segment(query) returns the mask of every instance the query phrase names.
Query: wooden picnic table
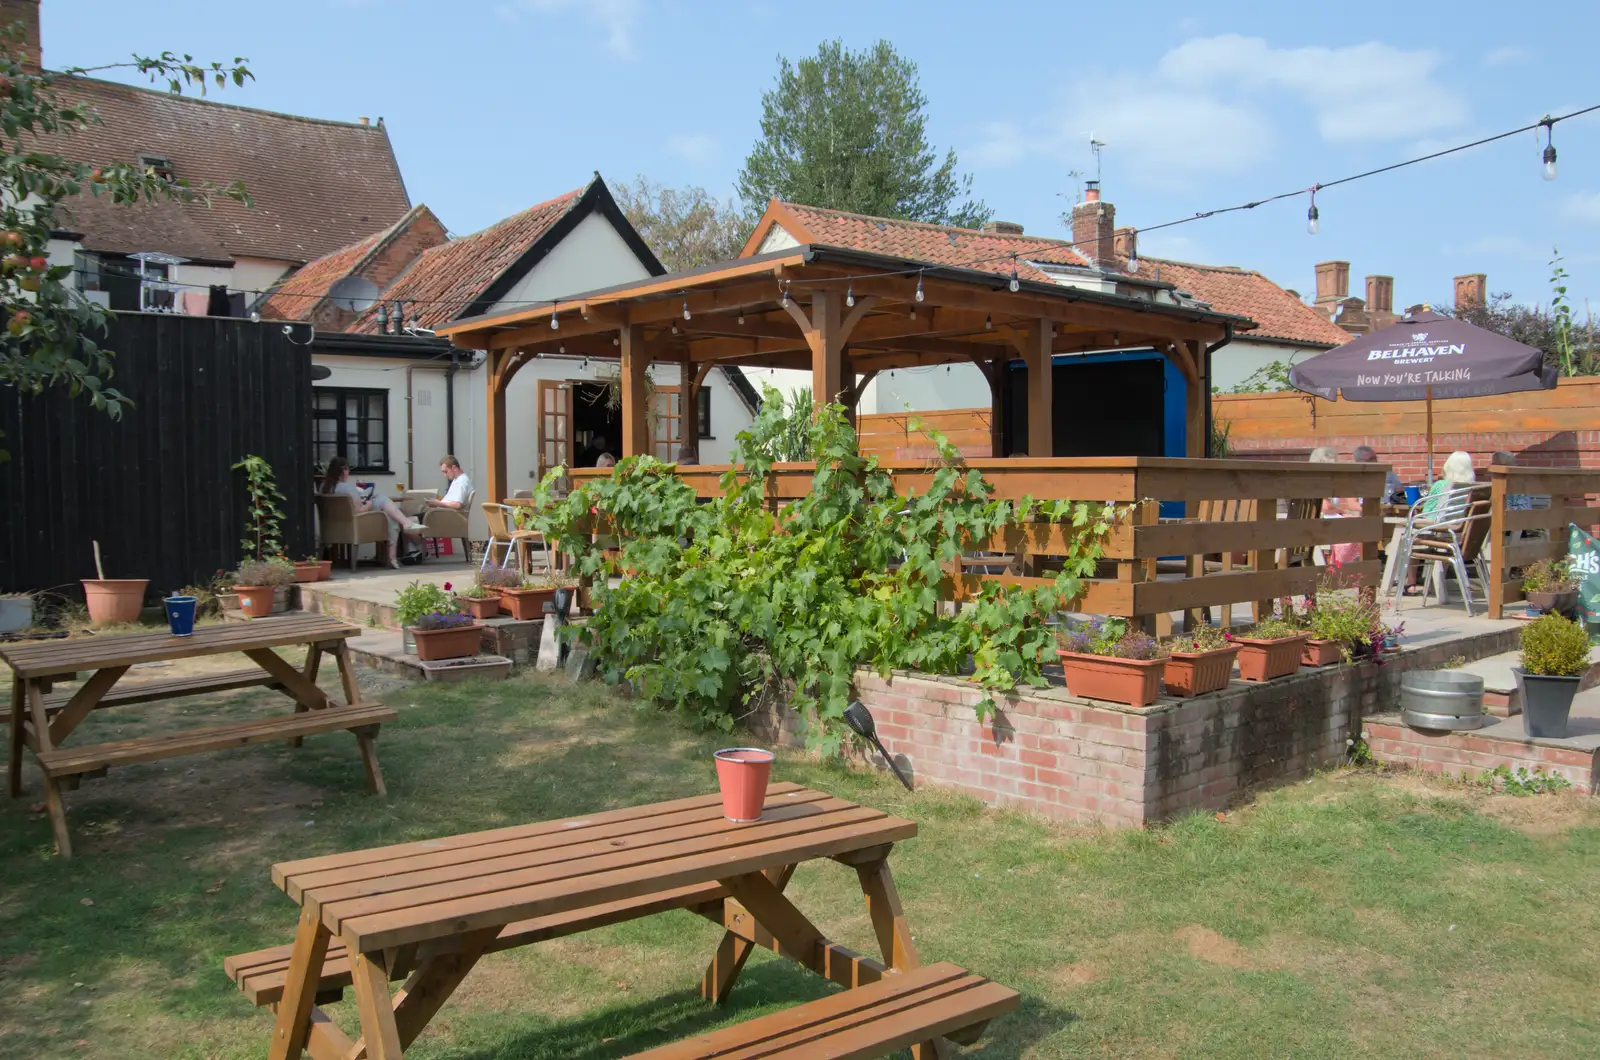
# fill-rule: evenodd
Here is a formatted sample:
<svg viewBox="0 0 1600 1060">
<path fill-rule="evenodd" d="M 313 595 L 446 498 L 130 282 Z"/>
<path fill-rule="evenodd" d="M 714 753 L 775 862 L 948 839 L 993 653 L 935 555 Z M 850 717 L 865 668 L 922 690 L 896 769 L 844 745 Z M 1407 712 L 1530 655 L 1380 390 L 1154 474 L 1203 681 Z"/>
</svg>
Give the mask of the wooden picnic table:
<svg viewBox="0 0 1600 1060">
<path fill-rule="evenodd" d="M 274 883 L 302 908 L 294 945 L 228 958 L 226 970 L 256 1004 L 274 1004 L 277 1012 L 269 1055 L 274 1060 L 362 1056 L 378 1060 L 400 1057 L 484 954 L 677 908 L 691 909 L 725 929 L 701 981 L 701 996 L 717 1004 L 726 998 L 754 946 L 767 947 L 846 987 L 917 987 L 918 955 L 887 864 L 892 844 L 916 834 L 916 824 L 794 783 L 769 785 L 763 818 L 750 824 L 726 821 L 717 794 L 278 864 L 271 870 Z M 796 864 L 826 857 L 856 872 L 883 956 L 881 963 L 831 942 L 783 893 Z M 935 1056 L 929 1028 L 955 1037 L 1015 1003 L 1015 994 L 990 983 L 987 1007 L 938 1002 L 932 1017 L 899 1030 L 919 1056 Z M 324 998 L 338 999 L 347 984 L 355 990 L 362 1039 L 354 1041 L 318 1007 Z M 391 998 L 388 983 L 403 977 L 406 985 Z"/>
<path fill-rule="evenodd" d="M 360 629 L 324 615 L 296 614 L 197 628 L 189 638 L 153 632 L 0 645 L 0 658 L 12 668 L 8 771 L 10 796 L 20 796 L 22 752 L 26 746 L 40 763 L 57 850 L 65 858 L 71 854 L 62 790 L 74 788 L 82 777 L 103 775 L 109 767 L 278 739 L 299 743 L 303 735 L 345 729 L 355 733 L 370 788 L 377 794 L 385 792 L 374 745 L 379 724 L 394 717 L 393 710 L 362 701 L 346 643 Z M 296 703 L 292 714 L 99 744 L 63 745 L 92 711 L 248 687 L 265 687 L 281 691 Z M 255 668 L 116 686 L 136 664 L 202 657 L 239 652 L 255 663 Z M 315 684 L 324 653 L 336 658 L 346 702 L 341 706 Z M 297 670 L 273 649 L 306 644 L 306 663 Z M 54 683 L 87 670 L 90 676 L 75 691 L 52 694 Z"/>
</svg>

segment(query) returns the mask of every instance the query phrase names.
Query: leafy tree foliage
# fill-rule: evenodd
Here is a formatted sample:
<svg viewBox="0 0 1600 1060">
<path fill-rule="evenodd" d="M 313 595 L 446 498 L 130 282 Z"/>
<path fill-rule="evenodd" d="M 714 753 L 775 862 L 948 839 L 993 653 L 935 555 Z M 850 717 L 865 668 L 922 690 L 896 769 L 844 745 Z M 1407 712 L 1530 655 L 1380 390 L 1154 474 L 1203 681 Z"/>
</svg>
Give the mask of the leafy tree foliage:
<svg viewBox="0 0 1600 1060">
<path fill-rule="evenodd" d="M 822 207 L 885 217 L 976 227 L 991 216 L 988 206 L 970 198 L 971 176 L 956 177 L 956 154 L 951 148 L 940 162 L 925 133 L 927 98 L 920 90 L 915 63 L 898 55 L 888 41 L 880 41 L 867 51 L 853 52 L 836 40 L 822 43 L 817 53 L 794 64 L 782 57 L 775 87 L 763 95 L 762 135 L 749 154 L 739 178 L 739 191 L 746 203 L 757 209 L 772 197 Z"/>
<path fill-rule="evenodd" d="M 243 186 L 194 185 L 130 163 L 108 161 L 98 166 L 68 159 L 43 145 L 39 137 L 59 138 L 101 122 L 87 104 L 64 101 L 60 87 L 79 77 L 114 69 L 132 69 L 178 93 L 190 88 L 239 84 L 253 77 L 243 63 L 199 65 L 190 56 L 164 52 L 158 57 L 133 56 L 130 61 L 57 72 L 41 71 L 22 62 L 20 28 L 0 30 L 0 234 L 0 305 L 6 325 L 0 336 L 0 386 L 34 394 L 62 385 L 115 418 L 128 399 L 108 383 L 113 373 L 113 354 L 97 341 L 105 334 L 110 312 L 77 296 L 70 283 L 71 265 L 50 265 L 47 258 L 51 230 L 65 226 L 58 217 L 61 205 L 82 194 L 106 197 L 121 205 L 158 201 L 206 201 L 215 193 L 249 202 Z"/>
<path fill-rule="evenodd" d="M 811 491 L 775 512 L 767 502 L 774 447 L 787 424 L 774 400 L 737 442 L 745 464 L 722 475 L 722 495 L 706 505 L 667 465 L 646 456 L 624 459 L 609 478 L 585 482 L 560 501 L 551 495 L 560 473 L 545 477 L 536 524 L 574 558 L 578 572 L 595 579 L 596 615 L 581 629 L 608 681 L 630 681 L 650 700 L 669 704 L 715 727 L 730 729 L 745 703 L 772 689 L 793 689 L 791 703 L 805 716 L 811 745 L 831 754 L 846 734 L 841 721 L 858 664 L 950 674 L 967 671 L 991 693 L 1012 689 L 1020 681 L 1042 686 L 1041 664 L 1054 658 L 1053 635 L 1043 620 L 1081 595 L 1082 579 L 1092 574 L 1110 528 L 1128 510 L 1098 503 L 997 501 L 979 471 L 963 467 L 957 449 L 935 435 L 943 459 L 925 493 L 901 496 L 875 458 L 859 456 L 841 406 L 826 406 L 809 425 L 816 464 Z M 940 585 L 958 555 L 1008 526 L 1045 522 L 1068 527 L 1069 555 L 1053 583 L 1037 589 L 1005 588 L 986 581 L 975 599 L 953 614 L 940 607 Z M 621 585 L 607 586 L 611 563 L 591 540 L 595 528 L 620 539 Z"/>
<path fill-rule="evenodd" d="M 632 183 L 619 186 L 615 195 L 625 215 L 669 271 L 680 271 L 737 257 L 754 225 L 754 219 L 741 212 L 732 201 L 720 201 L 699 186 L 678 189 L 660 185 L 639 174 Z"/>
</svg>

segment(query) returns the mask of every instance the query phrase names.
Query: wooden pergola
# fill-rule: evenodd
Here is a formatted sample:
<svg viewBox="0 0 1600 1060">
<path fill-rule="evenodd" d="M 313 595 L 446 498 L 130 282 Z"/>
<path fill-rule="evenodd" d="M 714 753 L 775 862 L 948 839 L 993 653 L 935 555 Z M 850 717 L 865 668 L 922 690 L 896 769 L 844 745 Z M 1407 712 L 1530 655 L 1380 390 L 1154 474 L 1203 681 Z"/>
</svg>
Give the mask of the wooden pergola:
<svg viewBox="0 0 1600 1060">
<path fill-rule="evenodd" d="M 646 372 L 651 363 L 672 363 L 681 367 L 683 408 L 695 409 L 698 389 L 710 368 L 719 365 L 810 370 L 816 398 L 837 400 L 853 414 L 864 385 L 882 370 L 967 362 L 976 363 L 989 379 L 996 453 L 1002 437 L 1006 370 L 1019 358 L 1027 368 L 1027 451 L 1034 456 L 1051 455 L 1053 431 L 1052 357 L 1056 354 L 1153 348 L 1174 363 L 1187 382 L 1187 452 L 1204 453 L 1209 402 L 1208 352 L 1254 322 L 1201 309 L 981 272 L 814 245 L 806 245 L 587 293 L 557 303 L 458 321 L 437 330 L 459 347 L 486 350 L 490 375 L 488 497 L 508 497 L 505 388 L 521 367 L 540 353 L 618 361 L 622 386 L 622 457 L 649 453 Z"/>
</svg>

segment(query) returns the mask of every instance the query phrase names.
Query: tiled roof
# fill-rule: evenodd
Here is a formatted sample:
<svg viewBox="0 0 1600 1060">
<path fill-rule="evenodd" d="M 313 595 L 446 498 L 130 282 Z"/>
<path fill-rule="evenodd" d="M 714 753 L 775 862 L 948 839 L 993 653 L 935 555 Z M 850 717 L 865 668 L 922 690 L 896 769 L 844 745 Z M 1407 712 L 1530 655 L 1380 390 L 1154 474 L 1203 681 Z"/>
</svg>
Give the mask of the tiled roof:
<svg viewBox="0 0 1600 1060">
<path fill-rule="evenodd" d="M 1030 261 L 1090 268 L 1091 262 L 1066 241 L 1023 235 L 1012 235 L 918 222 L 880 218 L 774 200 L 768 211 L 797 241 L 859 250 L 920 261 L 1009 275 L 1015 254 L 1019 278 L 1051 283 L 1051 277 L 1026 263 Z"/>
<path fill-rule="evenodd" d="M 1349 342 L 1351 335 L 1259 272 L 1230 266 L 1216 266 L 1140 257 L 1138 274 L 1141 278 L 1169 283 L 1189 292 L 1218 311 L 1246 317 L 1256 321 L 1257 327 L 1245 334 L 1249 340 L 1275 339 L 1332 347 Z"/>
<path fill-rule="evenodd" d="M 363 264 L 386 243 L 403 232 L 415 221 L 429 212 L 425 204 L 419 204 L 393 225 L 376 232 L 364 239 L 306 264 L 277 287 L 258 307 L 261 315 L 270 319 L 299 320 L 310 318 L 320 301 L 338 281 L 358 272 Z"/>
<path fill-rule="evenodd" d="M 86 103 L 100 116 L 100 122 L 69 134 L 46 134 L 22 140 L 89 164 L 136 163 L 141 153 L 169 158 L 176 175 L 195 183 L 210 181 L 223 186 L 242 179 L 254 206 L 219 197 L 212 204 L 159 202 L 120 206 L 103 197 L 82 194 L 64 205 L 60 223 L 82 234 L 86 249 L 110 252 L 163 251 L 195 259 L 224 262 L 240 256 L 299 262 L 320 258 L 398 220 L 411 207 L 387 133 L 382 127 L 305 118 L 87 78 L 64 78 L 57 82 L 63 104 Z"/>
<path fill-rule="evenodd" d="M 516 263 L 578 202 L 586 189 L 580 188 L 532 207 L 476 233 L 453 240 L 425 251 L 383 294 L 383 302 L 414 301 L 416 305 L 407 307 L 408 323 L 414 310 L 416 322 L 425 329 L 439 326 L 462 314 L 499 276 Z M 354 332 L 380 333 L 376 307 L 363 314 L 346 330 Z"/>
</svg>

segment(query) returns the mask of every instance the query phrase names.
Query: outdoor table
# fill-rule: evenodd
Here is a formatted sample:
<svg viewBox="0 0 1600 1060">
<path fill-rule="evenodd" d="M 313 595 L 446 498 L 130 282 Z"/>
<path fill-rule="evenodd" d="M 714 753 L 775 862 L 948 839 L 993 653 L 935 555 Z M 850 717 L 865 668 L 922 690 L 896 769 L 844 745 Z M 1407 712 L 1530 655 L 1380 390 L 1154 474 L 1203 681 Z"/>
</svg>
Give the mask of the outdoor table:
<svg viewBox="0 0 1600 1060">
<path fill-rule="evenodd" d="M 763 817 L 747 824 L 727 821 L 718 794 L 276 864 L 271 878 L 302 910 L 288 957 L 269 1055 L 274 1060 L 364 1055 L 370 1060 L 399 1058 L 484 954 L 675 908 L 687 908 L 725 927 L 724 935 L 702 979 L 701 994 L 713 1003 L 725 999 L 753 946 L 766 946 L 847 987 L 865 986 L 892 970 L 914 970 L 920 963 L 887 863 L 892 843 L 916 835 L 916 824 L 806 787 L 786 783 L 769 785 Z M 883 955 L 881 964 L 833 943 L 782 893 L 797 863 L 826 857 L 855 869 Z M 318 995 L 347 982 L 354 988 L 363 1039 L 355 1042 L 317 1006 Z M 391 998 L 388 983 L 410 973 L 403 988 Z M 340 962 L 337 977 L 330 977 L 324 962 Z M 245 987 L 246 972 L 229 968 Z"/>
<path fill-rule="evenodd" d="M 296 740 L 306 733 L 350 726 L 356 732 L 371 786 L 382 794 L 382 782 L 371 740 L 379 714 L 371 705 L 363 707 L 345 640 L 360 633 L 358 628 L 324 615 L 303 614 L 198 627 L 188 638 L 156 632 L 2 644 L 0 656 L 13 670 L 9 724 L 9 791 L 12 798 L 21 795 L 21 762 L 24 745 L 31 750 L 45 774 L 45 790 L 58 850 L 70 856 L 61 786 L 73 787 L 78 779 L 116 765 L 214 749 L 280 736 Z M 245 723 L 100 744 L 62 746 L 93 710 L 259 686 L 275 688 L 295 700 L 295 713 Z M 138 663 L 188 659 L 236 652 L 245 655 L 257 668 L 115 687 L 119 679 Z M 322 654 L 335 656 L 348 705 L 341 707 L 315 684 Z M 53 682 L 81 671 L 93 672 L 71 695 L 49 696 Z M 306 644 L 305 666 L 297 670 L 272 649 Z"/>
</svg>

